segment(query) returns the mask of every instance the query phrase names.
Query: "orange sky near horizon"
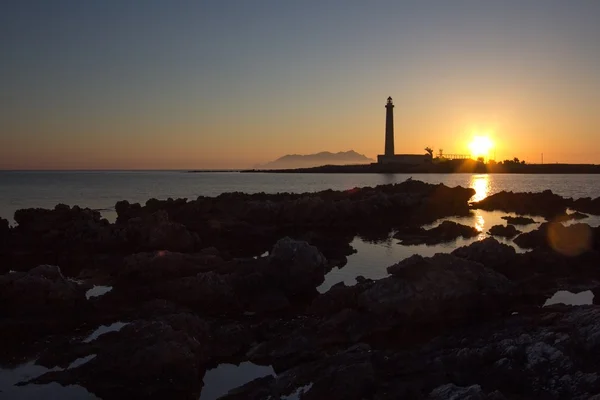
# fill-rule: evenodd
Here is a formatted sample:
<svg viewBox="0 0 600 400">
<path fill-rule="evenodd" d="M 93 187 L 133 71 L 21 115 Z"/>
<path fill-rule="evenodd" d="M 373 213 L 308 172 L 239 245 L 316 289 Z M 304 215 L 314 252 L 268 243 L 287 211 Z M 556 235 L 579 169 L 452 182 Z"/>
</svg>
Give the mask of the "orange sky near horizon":
<svg viewBox="0 0 600 400">
<path fill-rule="evenodd" d="M 25 5 L 17 3 L 5 7 L 0 18 L 8 33 L 0 42 L 0 49 L 8 62 L 0 68 L 3 106 L 0 110 L 0 169 L 227 169 L 250 168 L 285 155 L 354 150 L 374 159 L 384 151 L 385 98 L 394 98 L 396 153 L 424 153 L 425 146 L 447 153 L 467 154 L 474 135 L 489 135 L 494 144 L 488 156 L 501 160 L 517 157 L 531 163 L 553 163 L 600 163 L 600 73 L 599 26 L 600 2 L 567 3 L 551 0 L 543 4 L 508 0 L 499 5 L 463 0 L 452 3 L 400 1 L 381 6 L 352 1 L 341 7 L 313 2 L 292 5 L 265 0 L 253 5 L 240 3 L 233 9 L 217 3 L 168 7 L 156 0 L 133 12 L 114 0 L 101 5 L 65 1 L 52 11 L 42 3 Z"/>
</svg>

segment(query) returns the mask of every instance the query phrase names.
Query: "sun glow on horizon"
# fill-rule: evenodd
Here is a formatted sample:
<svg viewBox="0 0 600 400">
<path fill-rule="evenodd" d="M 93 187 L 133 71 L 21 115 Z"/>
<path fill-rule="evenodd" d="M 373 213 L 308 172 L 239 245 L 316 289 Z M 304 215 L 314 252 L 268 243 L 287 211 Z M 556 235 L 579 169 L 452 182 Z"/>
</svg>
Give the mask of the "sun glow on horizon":
<svg viewBox="0 0 600 400">
<path fill-rule="evenodd" d="M 479 135 L 475 135 L 469 144 L 469 149 L 473 157 L 485 157 L 485 158 L 489 157 L 489 152 L 493 147 L 493 143 L 489 136 Z"/>
</svg>

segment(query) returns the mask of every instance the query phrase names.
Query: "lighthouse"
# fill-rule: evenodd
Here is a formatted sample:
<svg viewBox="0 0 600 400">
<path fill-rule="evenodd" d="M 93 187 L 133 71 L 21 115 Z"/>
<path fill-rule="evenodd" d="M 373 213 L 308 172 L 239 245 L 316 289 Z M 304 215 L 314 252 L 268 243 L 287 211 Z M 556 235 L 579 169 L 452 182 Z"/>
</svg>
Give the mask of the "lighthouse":
<svg viewBox="0 0 600 400">
<path fill-rule="evenodd" d="M 385 107 L 386 109 L 385 134 L 385 147 L 383 155 L 378 155 L 378 164 L 392 164 L 415 165 L 419 165 L 432 162 L 432 157 L 428 154 L 396 154 L 395 152 L 394 135 L 395 137 L 394 128 L 394 115 L 393 111 L 394 107 L 392 96 L 388 97 Z"/>
<path fill-rule="evenodd" d="M 385 106 L 386 110 L 385 140 L 385 156 L 394 156 L 395 152 L 394 143 L 394 122 L 393 109 L 394 107 L 391 95 L 387 100 L 387 102 Z"/>
</svg>

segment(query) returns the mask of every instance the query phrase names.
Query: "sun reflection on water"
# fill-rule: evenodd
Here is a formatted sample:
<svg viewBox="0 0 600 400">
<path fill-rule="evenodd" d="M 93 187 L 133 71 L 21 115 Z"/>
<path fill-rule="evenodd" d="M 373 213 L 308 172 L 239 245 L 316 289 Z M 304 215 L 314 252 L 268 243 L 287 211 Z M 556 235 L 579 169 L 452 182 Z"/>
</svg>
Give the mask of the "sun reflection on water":
<svg viewBox="0 0 600 400">
<path fill-rule="evenodd" d="M 478 214 L 475 217 L 475 226 L 474 226 L 478 231 L 484 233 L 485 221 L 482 215 Z"/>
<path fill-rule="evenodd" d="M 470 187 L 476 191 L 475 195 L 471 199 L 471 201 L 476 202 L 480 201 L 487 197 L 490 190 L 490 179 L 488 174 L 482 174 L 478 175 L 472 175 L 470 182 Z"/>
</svg>

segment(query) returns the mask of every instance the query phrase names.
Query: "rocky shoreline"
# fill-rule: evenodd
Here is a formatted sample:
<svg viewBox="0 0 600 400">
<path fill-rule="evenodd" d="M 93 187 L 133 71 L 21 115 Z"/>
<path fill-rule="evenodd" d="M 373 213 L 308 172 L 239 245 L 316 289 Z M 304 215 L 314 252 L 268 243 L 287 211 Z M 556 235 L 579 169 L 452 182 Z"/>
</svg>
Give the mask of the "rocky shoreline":
<svg viewBox="0 0 600 400">
<path fill-rule="evenodd" d="M 200 398 L 206 373 L 219 365 L 248 362 L 272 368 L 274 372 L 233 389 L 222 398 L 231 399 L 528 399 L 592 398 L 600 393 L 600 228 L 583 223 L 588 214 L 600 215 L 600 199 L 566 199 L 547 191 L 540 193 L 499 193 L 469 205 L 474 189 L 407 181 L 401 184 L 303 194 L 257 194 L 229 193 L 214 197 L 160 201 L 152 198 L 144 206 L 123 201 L 116 204 L 117 221 L 110 223 L 93 210 L 59 205 L 53 210 L 29 209 L 15 212 L 15 227 L 0 219 L 0 309 L 0 338 L 4 346 L 0 362 L 5 369 L 31 362 L 45 368 L 43 373 L 21 380 L 18 387 L 49 384 L 78 385 L 99 398 Z M 408 244 L 434 244 L 479 234 L 470 227 L 447 221 L 427 230 L 423 226 L 449 217 L 469 215 L 474 209 L 493 210 L 546 218 L 546 222 L 529 232 L 518 232 L 531 219 L 507 217 L 507 226 L 492 227 L 490 234 L 512 238 L 516 246 L 531 250 L 523 254 L 491 237 L 434 257 L 413 256 L 402 260 L 390 260 L 387 277 L 376 280 L 358 277 L 355 285 L 336 284 L 324 294 L 316 291 L 331 268 L 342 268 L 354 250 L 350 244 L 357 234 L 375 241 L 392 236 Z M 543 305 L 557 290 L 592 291 L 594 305 Z"/>
</svg>

